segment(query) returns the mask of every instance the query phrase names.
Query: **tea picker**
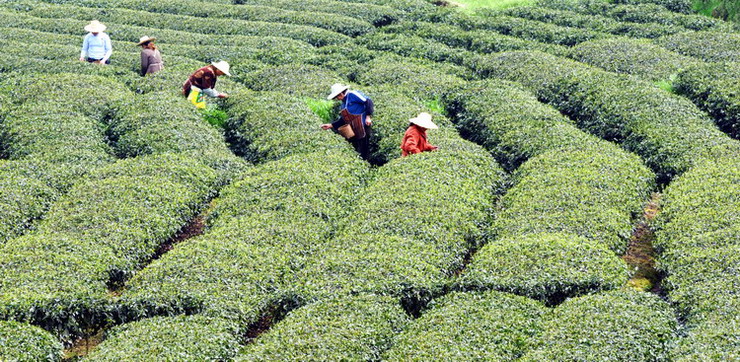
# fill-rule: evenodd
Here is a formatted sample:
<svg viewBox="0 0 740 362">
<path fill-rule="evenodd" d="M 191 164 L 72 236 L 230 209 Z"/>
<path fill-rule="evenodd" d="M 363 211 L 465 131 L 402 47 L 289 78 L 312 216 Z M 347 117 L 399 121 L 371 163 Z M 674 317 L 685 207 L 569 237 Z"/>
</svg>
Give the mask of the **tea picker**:
<svg viewBox="0 0 740 362">
<path fill-rule="evenodd" d="M 230 65 L 225 61 L 218 61 L 199 69 L 190 76 L 185 82 L 182 87 L 182 94 L 188 98 L 197 108 L 205 108 L 205 96 L 216 98 L 228 98 L 228 94 L 219 92 L 215 88 L 218 76 L 224 75 L 231 76 L 230 71 Z"/>
<path fill-rule="evenodd" d="M 409 156 L 407 155 L 437 150 L 439 148 L 430 144 L 427 140 L 427 136 L 426 131 L 429 129 L 436 129 L 439 127 L 432 122 L 432 117 L 429 113 L 423 112 L 416 117 L 409 120 L 410 124 L 405 133 L 401 143 L 402 157 Z"/>
<path fill-rule="evenodd" d="M 341 101 L 340 114 L 338 118 L 335 122 L 328 124 L 322 124 L 321 128 L 325 130 L 334 129 L 346 139 L 350 141 L 358 153 L 366 160 L 369 156 L 369 141 L 370 127 L 372 124 L 372 116 L 374 112 L 374 105 L 372 100 L 361 92 L 353 90 L 349 90 L 349 86 L 338 84 L 333 84 L 330 90 L 330 94 L 327 97 L 328 100 L 337 100 Z"/>
</svg>

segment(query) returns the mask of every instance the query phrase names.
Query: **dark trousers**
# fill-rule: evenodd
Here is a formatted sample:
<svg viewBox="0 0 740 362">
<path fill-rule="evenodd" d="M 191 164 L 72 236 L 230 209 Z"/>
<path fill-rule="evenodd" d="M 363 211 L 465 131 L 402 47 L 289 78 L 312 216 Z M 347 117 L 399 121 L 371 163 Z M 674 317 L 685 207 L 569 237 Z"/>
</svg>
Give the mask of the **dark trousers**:
<svg viewBox="0 0 740 362">
<path fill-rule="evenodd" d="M 89 58 L 90 57 L 86 58 L 86 61 L 90 63 L 91 63 L 102 60 L 103 59 L 97 59 Z M 110 64 L 110 58 L 106 60 L 105 64 Z"/>
<path fill-rule="evenodd" d="M 360 139 L 353 139 L 349 140 L 355 149 L 360 155 L 365 160 L 369 159 L 369 141 L 370 135 L 368 132 L 365 137 Z M 367 128 L 366 131 L 367 132 Z"/>
</svg>

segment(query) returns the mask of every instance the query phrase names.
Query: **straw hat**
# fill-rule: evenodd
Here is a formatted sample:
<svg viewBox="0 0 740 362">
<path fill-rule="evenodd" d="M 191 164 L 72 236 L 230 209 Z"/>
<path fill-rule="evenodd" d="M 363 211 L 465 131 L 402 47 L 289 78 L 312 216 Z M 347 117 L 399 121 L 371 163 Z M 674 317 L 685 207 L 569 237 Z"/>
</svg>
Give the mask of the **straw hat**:
<svg viewBox="0 0 740 362">
<path fill-rule="evenodd" d="M 335 98 L 341 93 L 350 88 L 349 87 L 349 86 L 344 85 L 337 83 L 333 85 L 332 84 L 329 96 L 327 96 L 327 100 L 331 100 Z"/>
<path fill-rule="evenodd" d="M 225 61 L 219 61 L 217 62 L 212 62 L 212 65 L 224 73 L 228 76 L 232 76 L 231 75 L 229 71 L 231 66 Z"/>
<path fill-rule="evenodd" d="M 93 20 L 87 25 L 84 28 L 85 31 L 93 33 L 97 33 L 105 31 L 107 28 L 106 26 L 97 20 Z"/>
<path fill-rule="evenodd" d="M 137 44 L 139 46 L 140 46 L 147 42 L 155 41 L 156 39 L 155 37 L 143 36 L 143 38 L 142 36 Z"/>
<path fill-rule="evenodd" d="M 416 118 L 412 118 L 411 117 L 410 122 L 419 126 L 426 129 L 438 129 L 438 126 L 432 122 L 432 117 L 429 113 L 423 112 L 422 112 Z"/>
</svg>

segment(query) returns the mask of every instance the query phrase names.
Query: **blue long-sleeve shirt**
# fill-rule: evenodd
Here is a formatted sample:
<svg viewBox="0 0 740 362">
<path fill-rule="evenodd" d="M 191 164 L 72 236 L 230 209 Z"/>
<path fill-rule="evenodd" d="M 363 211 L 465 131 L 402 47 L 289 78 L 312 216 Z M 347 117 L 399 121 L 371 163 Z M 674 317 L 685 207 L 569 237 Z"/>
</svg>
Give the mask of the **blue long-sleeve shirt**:
<svg viewBox="0 0 740 362">
<path fill-rule="evenodd" d="M 111 40 L 107 34 L 101 32 L 96 36 L 91 33 L 87 34 L 84 39 L 81 51 L 80 58 L 86 58 L 106 60 L 112 55 L 112 49 Z"/>
<path fill-rule="evenodd" d="M 367 126 L 366 119 L 367 116 L 372 116 L 374 112 L 374 106 L 372 100 L 359 91 L 353 91 L 348 91 L 346 95 L 342 101 L 340 110 L 345 108 L 350 113 L 356 115 L 362 114 L 362 120 L 364 125 Z M 344 124 L 345 122 L 341 118 L 332 124 L 335 129 Z"/>
</svg>

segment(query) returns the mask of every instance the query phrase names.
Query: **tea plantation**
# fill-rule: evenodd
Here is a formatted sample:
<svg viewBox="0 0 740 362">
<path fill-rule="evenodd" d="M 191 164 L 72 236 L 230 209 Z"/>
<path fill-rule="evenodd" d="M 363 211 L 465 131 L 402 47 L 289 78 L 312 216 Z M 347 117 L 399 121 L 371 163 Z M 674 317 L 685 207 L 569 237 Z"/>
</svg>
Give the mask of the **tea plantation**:
<svg viewBox="0 0 740 362">
<path fill-rule="evenodd" d="M 453 2 L 418 0 L 117 0 L 17 0 L 0 2 L 0 286 L 0 361 L 174 361 L 209 360 L 424 361 L 428 360 L 557 361 L 740 361 L 740 25 L 693 13 L 691 0 L 533 0 L 516 7 L 460 9 Z M 334 120 L 339 109 L 325 98 L 333 83 L 343 83 L 368 95 L 375 103 L 369 155 L 365 160 L 341 136 L 318 126 Z M 183 82 L 198 68 L 219 59 L 230 62 L 232 77 L 220 76 L 217 89 L 230 94 L 199 111 L 179 93 Z M 114 44 L 110 66 L 78 61 L 86 23 L 101 20 Z M 401 157 L 400 143 L 411 117 L 429 111 L 440 129 L 428 132 L 436 151 Z M 139 37 L 155 37 L 164 59 L 164 71 L 140 77 Z"/>
</svg>

